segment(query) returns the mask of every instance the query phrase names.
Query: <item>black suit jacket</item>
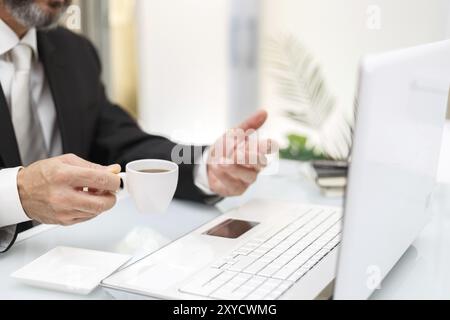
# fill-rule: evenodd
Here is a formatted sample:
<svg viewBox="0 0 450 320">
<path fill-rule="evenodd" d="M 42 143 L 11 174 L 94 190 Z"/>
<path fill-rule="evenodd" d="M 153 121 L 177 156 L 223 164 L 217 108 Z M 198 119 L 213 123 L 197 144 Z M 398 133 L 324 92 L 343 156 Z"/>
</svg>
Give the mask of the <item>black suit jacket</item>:
<svg viewBox="0 0 450 320">
<path fill-rule="evenodd" d="M 100 78 L 101 72 L 101 65 L 95 49 L 89 41 L 63 28 L 59 28 L 54 30 L 38 32 L 38 48 L 40 56 L 56 107 L 58 125 L 62 136 L 63 148 L 63 153 L 73 153 L 87 160 L 104 165 L 119 163 L 124 167 L 130 161 L 149 158 L 170 160 L 174 143 L 163 137 L 146 134 L 140 129 L 135 121 L 123 110 L 109 101 Z M 0 90 L 0 168 L 16 167 L 21 165 L 20 157 L 8 106 L 2 90 Z M 181 164 L 179 168 L 179 182 L 175 197 L 197 201 L 202 201 L 206 199 L 200 191 L 195 186 L 193 180 L 193 164 Z M 17 228 L 19 232 L 23 225 Z"/>
</svg>

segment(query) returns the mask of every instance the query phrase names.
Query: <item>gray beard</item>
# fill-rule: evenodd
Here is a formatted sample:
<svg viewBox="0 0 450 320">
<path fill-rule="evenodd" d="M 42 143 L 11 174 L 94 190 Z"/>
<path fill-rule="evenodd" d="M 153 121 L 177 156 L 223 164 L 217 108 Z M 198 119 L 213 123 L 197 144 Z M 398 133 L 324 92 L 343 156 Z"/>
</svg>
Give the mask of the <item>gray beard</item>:
<svg viewBox="0 0 450 320">
<path fill-rule="evenodd" d="M 34 0 L 4 0 L 3 2 L 5 7 L 10 14 L 16 21 L 22 25 L 27 28 L 35 28 L 41 30 L 47 30 L 55 28 L 57 26 L 60 19 L 63 14 L 64 10 L 61 11 L 61 14 L 55 16 L 55 15 L 48 14 L 41 9 L 38 4 L 35 3 Z"/>
</svg>

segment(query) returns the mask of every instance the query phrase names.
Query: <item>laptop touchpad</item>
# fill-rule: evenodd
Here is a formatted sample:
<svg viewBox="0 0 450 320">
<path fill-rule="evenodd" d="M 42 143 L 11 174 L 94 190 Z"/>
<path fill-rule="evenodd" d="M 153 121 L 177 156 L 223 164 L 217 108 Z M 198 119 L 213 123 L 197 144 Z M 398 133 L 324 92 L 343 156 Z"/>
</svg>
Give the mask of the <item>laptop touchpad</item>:
<svg viewBox="0 0 450 320">
<path fill-rule="evenodd" d="M 255 222 L 247 221 L 232 219 L 228 219 L 204 233 L 207 235 L 225 238 L 236 239 L 249 231 L 260 223 Z"/>
</svg>

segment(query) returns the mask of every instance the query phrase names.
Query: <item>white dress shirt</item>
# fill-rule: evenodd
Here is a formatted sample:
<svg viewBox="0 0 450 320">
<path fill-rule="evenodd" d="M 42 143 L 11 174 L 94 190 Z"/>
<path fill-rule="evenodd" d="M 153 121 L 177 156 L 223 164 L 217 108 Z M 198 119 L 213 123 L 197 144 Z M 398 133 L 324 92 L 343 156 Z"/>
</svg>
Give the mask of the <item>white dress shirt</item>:
<svg viewBox="0 0 450 320">
<path fill-rule="evenodd" d="M 11 95 L 12 83 L 15 71 L 13 63 L 9 52 L 20 43 L 24 43 L 31 47 L 33 52 L 33 58 L 30 78 L 31 98 L 31 107 L 35 108 L 42 127 L 45 143 L 52 157 L 62 153 L 62 142 L 56 119 L 56 111 L 50 89 L 46 80 L 42 63 L 40 63 L 37 45 L 37 35 L 35 29 L 30 29 L 23 38 L 19 39 L 15 32 L 0 19 L 0 81 L 8 106 L 11 106 Z M 14 225 L 29 220 L 22 207 L 18 193 L 17 186 L 17 173 L 20 167 L 0 170 L 0 227 Z"/>
<path fill-rule="evenodd" d="M 8 104 L 10 107 L 12 82 L 15 71 L 14 66 L 11 60 L 10 52 L 15 46 L 21 42 L 26 44 L 32 48 L 33 54 L 33 58 L 30 83 L 32 108 L 35 108 L 42 127 L 45 142 L 51 156 L 56 156 L 61 155 L 63 151 L 61 135 L 57 124 L 56 111 L 53 99 L 45 74 L 43 66 L 39 59 L 39 54 L 37 44 L 37 34 L 35 29 L 30 29 L 22 39 L 19 39 L 15 32 L 0 19 L 0 82 Z M 16 168 L 9 168 L 0 170 L 0 228 L 17 224 L 29 220 L 22 207 L 17 188 L 17 174 L 21 167 Z M 194 179 L 196 186 L 206 194 L 213 195 L 209 188 L 206 164 L 202 163 L 194 168 Z"/>
</svg>

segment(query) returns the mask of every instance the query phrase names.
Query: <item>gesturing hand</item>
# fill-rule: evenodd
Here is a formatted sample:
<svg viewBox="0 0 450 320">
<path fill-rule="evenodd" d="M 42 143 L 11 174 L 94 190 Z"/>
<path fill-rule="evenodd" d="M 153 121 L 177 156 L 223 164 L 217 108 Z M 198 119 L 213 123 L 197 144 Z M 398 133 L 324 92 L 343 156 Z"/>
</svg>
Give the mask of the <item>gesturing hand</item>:
<svg viewBox="0 0 450 320">
<path fill-rule="evenodd" d="M 30 219 L 46 224 L 71 225 L 89 220 L 112 208 L 116 201 L 115 193 L 120 187 L 120 178 L 116 173 L 120 172 L 120 165 L 106 167 L 91 163 L 73 155 L 69 154 L 54 158 L 37 162 L 19 171 L 17 182 L 19 194 L 23 209 Z M 84 188 L 89 188 L 87 192 Z"/>
<path fill-rule="evenodd" d="M 259 173 L 267 165 L 266 154 L 275 152 L 277 148 L 276 144 L 271 140 L 260 140 L 253 136 L 256 130 L 260 128 L 266 121 L 268 116 L 266 111 L 261 111 L 248 119 L 235 129 L 231 129 L 226 133 L 211 147 L 208 159 L 207 172 L 210 189 L 217 194 L 224 197 L 241 195 L 247 190 L 249 186 L 255 182 Z"/>
</svg>

